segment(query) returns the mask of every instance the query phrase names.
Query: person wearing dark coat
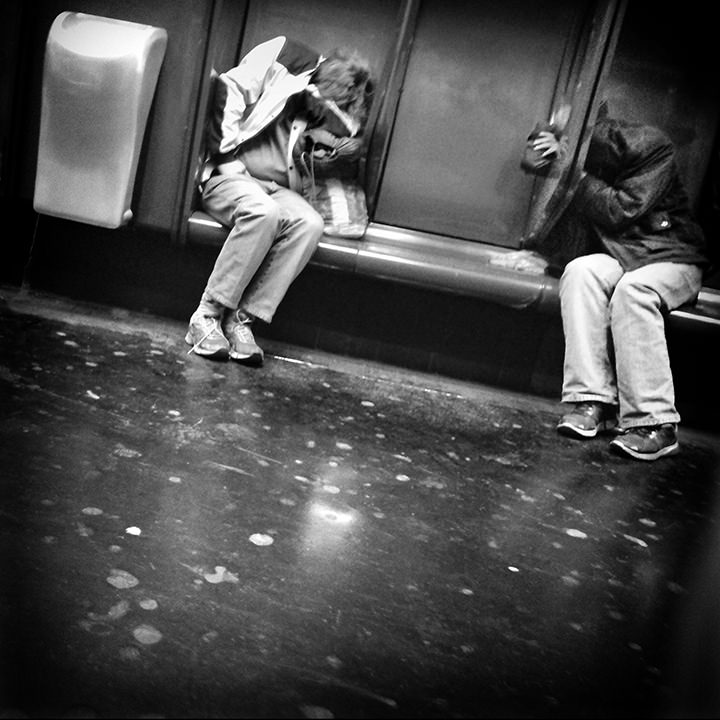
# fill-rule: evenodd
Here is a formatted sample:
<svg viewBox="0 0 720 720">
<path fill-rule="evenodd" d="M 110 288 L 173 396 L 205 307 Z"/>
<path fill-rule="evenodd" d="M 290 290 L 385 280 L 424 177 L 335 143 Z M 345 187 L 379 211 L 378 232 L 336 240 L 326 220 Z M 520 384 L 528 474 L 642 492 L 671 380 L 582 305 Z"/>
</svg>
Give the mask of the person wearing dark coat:
<svg viewBox="0 0 720 720">
<path fill-rule="evenodd" d="M 704 233 L 691 214 L 689 201 L 676 165 L 674 145 L 661 130 L 647 125 L 624 121 L 604 115 L 594 125 L 585 164 L 571 201 L 551 232 L 554 248 L 572 247 L 574 257 L 554 257 L 562 269 L 559 285 L 565 349 L 561 402 L 568 407 L 558 424 L 558 433 L 580 439 L 593 438 L 603 430 L 617 433 L 609 447 L 617 453 L 641 460 L 654 460 L 679 452 L 677 429 L 680 417 L 677 411 L 664 322 L 668 312 L 697 299 L 707 261 Z M 544 130 L 532 142 L 533 149 L 549 159 L 562 155 L 560 136 Z"/>
</svg>

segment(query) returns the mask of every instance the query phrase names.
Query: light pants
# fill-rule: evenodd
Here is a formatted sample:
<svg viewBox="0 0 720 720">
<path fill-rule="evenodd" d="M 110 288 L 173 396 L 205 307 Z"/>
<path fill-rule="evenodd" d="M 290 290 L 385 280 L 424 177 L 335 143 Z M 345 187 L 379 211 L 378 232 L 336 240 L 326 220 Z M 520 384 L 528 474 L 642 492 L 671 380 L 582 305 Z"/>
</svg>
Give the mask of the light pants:
<svg viewBox="0 0 720 720">
<path fill-rule="evenodd" d="M 206 292 L 214 300 L 229 308 L 239 308 L 269 323 L 292 282 L 307 264 L 322 236 L 324 227 L 322 218 L 300 194 L 273 183 L 259 183 L 248 174 L 215 175 L 207 181 L 203 194 L 203 204 L 206 211 L 217 220 L 231 229 L 217 258 L 206 287 Z"/>
<path fill-rule="evenodd" d="M 679 422 L 680 417 L 675 407 L 674 388 L 665 333 L 665 316 L 667 312 L 695 299 L 702 285 L 702 270 L 696 266 L 669 262 L 658 262 L 627 272 L 610 255 L 594 254 L 573 259 L 565 268 L 559 285 L 565 344 L 562 402 L 597 401 L 618 406 L 620 429 Z"/>
</svg>

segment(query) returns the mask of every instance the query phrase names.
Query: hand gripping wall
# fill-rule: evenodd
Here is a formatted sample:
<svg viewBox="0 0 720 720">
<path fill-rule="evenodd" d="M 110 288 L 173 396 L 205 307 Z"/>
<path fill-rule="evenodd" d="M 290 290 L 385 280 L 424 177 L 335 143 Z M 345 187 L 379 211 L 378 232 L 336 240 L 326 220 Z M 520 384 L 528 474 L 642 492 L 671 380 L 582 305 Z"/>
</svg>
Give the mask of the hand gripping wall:
<svg viewBox="0 0 720 720">
<path fill-rule="evenodd" d="M 43 74 L 40 132 L 33 208 L 36 212 L 109 228 L 116 228 L 132 220 L 131 202 L 139 156 L 148 115 L 167 43 L 167 31 L 161 28 L 81 13 L 63 12 L 53 22 L 47 40 Z"/>
</svg>

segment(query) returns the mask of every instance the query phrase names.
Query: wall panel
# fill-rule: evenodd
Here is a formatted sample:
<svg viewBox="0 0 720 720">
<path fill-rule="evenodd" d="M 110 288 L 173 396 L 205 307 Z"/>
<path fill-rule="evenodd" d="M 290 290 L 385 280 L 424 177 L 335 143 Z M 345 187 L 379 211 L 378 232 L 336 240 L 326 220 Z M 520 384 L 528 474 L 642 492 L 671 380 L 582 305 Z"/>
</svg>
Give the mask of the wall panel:
<svg viewBox="0 0 720 720">
<path fill-rule="evenodd" d="M 350 3 L 333 0 L 305 0 L 301 4 L 293 0 L 254 0 L 250 3 L 246 32 L 242 41 L 241 54 L 248 52 L 254 45 L 278 35 L 290 36 L 320 51 L 326 53 L 336 47 L 354 48 L 364 55 L 370 62 L 377 77 L 382 70 L 388 52 L 394 39 L 396 18 L 401 2 L 397 0 L 367 0 Z"/>
<path fill-rule="evenodd" d="M 506 246 L 518 246 L 529 204 L 532 179 L 520 172 L 519 163 L 526 136 L 536 121 L 547 118 L 565 46 L 586 3 L 564 0 L 540 3 L 523 0 L 490 0 L 486 2 L 423 2 L 390 146 L 375 219 L 382 223 Z"/>
</svg>

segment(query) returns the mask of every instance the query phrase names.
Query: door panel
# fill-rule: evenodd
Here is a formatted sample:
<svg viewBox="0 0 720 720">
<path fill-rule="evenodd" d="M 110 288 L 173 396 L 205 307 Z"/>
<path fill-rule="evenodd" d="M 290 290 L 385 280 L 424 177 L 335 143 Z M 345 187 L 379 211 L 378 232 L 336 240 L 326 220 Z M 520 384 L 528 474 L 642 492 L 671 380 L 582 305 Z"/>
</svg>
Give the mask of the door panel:
<svg viewBox="0 0 720 720">
<path fill-rule="evenodd" d="M 527 0 L 492 0 L 484 2 L 422 3 L 374 217 L 377 222 L 517 248 L 524 230 L 533 181 L 520 170 L 519 163 L 525 138 L 536 121 L 548 117 L 566 45 L 578 26 L 578 15 L 587 11 L 589 3 L 566 0 L 538 3 Z"/>
</svg>

